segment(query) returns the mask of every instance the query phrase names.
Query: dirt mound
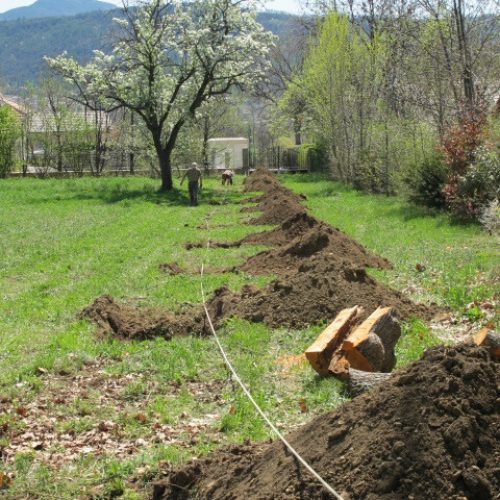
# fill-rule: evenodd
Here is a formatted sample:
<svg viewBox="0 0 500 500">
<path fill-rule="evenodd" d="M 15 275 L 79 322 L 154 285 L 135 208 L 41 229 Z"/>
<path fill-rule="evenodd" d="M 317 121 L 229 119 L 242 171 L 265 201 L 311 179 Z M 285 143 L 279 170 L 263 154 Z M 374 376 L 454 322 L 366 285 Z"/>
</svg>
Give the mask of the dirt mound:
<svg viewBox="0 0 500 500">
<path fill-rule="evenodd" d="M 274 189 L 281 187 L 280 183 L 275 176 L 271 174 L 268 170 L 264 169 L 257 169 L 250 175 L 245 179 L 244 186 L 244 192 L 262 192 L 266 193 Z"/>
<path fill-rule="evenodd" d="M 208 304 L 211 313 L 218 323 L 223 318 L 234 316 L 253 322 L 263 322 L 273 328 L 284 327 L 301 328 L 311 325 L 333 320 L 342 309 L 356 305 L 364 307 L 367 313 L 371 313 L 379 306 L 394 306 L 400 317 L 407 318 L 414 316 L 424 318 L 431 318 L 437 311 L 422 305 L 414 304 L 397 292 L 379 284 L 367 274 L 363 267 L 354 267 L 343 262 L 326 261 L 321 254 L 307 259 L 296 268 L 284 269 L 280 272 L 280 278 L 261 289 L 247 286 L 238 293 L 231 292 L 226 286 L 216 291 Z"/>
<path fill-rule="evenodd" d="M 365 267 L 390 268 L 388 261 L 373 254 L 340 231 L 310 216 L 300 202 L 301 198 L 279 184 L 275 177 L 267 172 L 258 171 L 247 178 L 246 189 L 266 191 L 259 204 L 262 215 L 259 220 L 280 225 L 275 230 L 251 235 L 237 242 L 211 242 L 209 247 L 230 248 L 250 243 L 271 245 L 275 247 L 252 257 L 244 264 L 230 271 L 242 270 L 254 274 L 276 274 L 280 278 L 263 288 L 245 287 L 239 293 L 231 292 L 226 286 L 217 290 L 207 304 L 216 327 L 220 327 L 227 318 L 235 316 L 253 322 L 262 322 L 273 328 L 285 327 L 299 328 L 330 321 L 343 309 L 355 305 L 363 306 L 368 314 L 380 306 L 394 306 L 400 317 L 406 319 L 414 316 L 430 320 L 436 313 L 437 309 L 414 304 L 399 293 L 378 283 L 367 275 Z M 84 314 L 98 324 L 101 332 L 109 332 L 119 337 L 143 339 L 158 336 L 169 338 L 175 335 L 200 334 L 207 333 L 202 307 L 193 307 L 189 311 L 176 315 L 116 305 L 108 296 L 96 301 Z M 164 270 L 174 274 L 183 271 L 176 265 L 169 265 Z M 206 243 L 188 243 L 186 249 L 206 247 Z M 228 270 L 218 269 L 211 272 L 223 272 Z"/>
<path fill-rule="evenodd" d="M 265 196 L 256 208 L 263 213 L 257 217 L 250 220 L 248 223 L 258 225 L 277 225 L 294 216 L 306 213 L 306 209 L 298 200 L 293 198 L 290 192 L 280 190 L 280 191 Z"/>
<path fill-rule="evenodd" d="M 106 295 L 96 299 L 92 305 L 83 310 L 80 314 L 81 318 L 89 319 L 97 325 L 99 335 L 110 335 L 124 339 L 144 340 L 156 337 L 162 337 L 168 340 L 175 336 L 190 335 L 204 335 L 209 334 L 202 308 L 192 308 L 190 311 L 174 315 L 160 310 L 147 308 L 138 308 L 116 303 L 112 297 Z"/>
<path fill-rule="evenodd" d="M 438 347 L 427 352 L 421 360 L 398 372 L 380 387 L 342 406 L 335 412 L 318 417 L 288 437 L 292 445 L 345 499 L 396 500 L 404 498 L 493 499 L 500 489 L 499 446 L 500 432 L 498 393 L 500 365 L 493 361 L 486 349 L 462 345 L 453 347 Z M 311 500 L 332 498 L 295 460 L 279 441 L 263 447 L 234 447 L 214 454 L 207 459 L 193 462 L 154 486 L 154 500 L 205 498 L 215 500 L 244 498 L 265 499 L 296 499 Z"/>
<path fill-rule="evenodd" d="M 338 267 L 344 266 L 349 267 L 353 265 L 358 266 L 378 268 L 390 268 L 391 264 L 387 260 L 368 251 L 359 244 L 338 230 L 319 222 L 307 230 L 303 227 L 291 229 L 290 234 L 296 231 L 300 234 L 291 241 L 274 249 L 262 252 L 248 259 L 239 269 L 254 274 L 267 274 L 272 273 L 281 274 L 282 270 L 297 268 L 307 259 L 313 255 L 322 256 L 324 260 L 334 264 Z M 263 242 L 270 236 L 275 242 L 285 240 L 287 232 L 278 230 L 274 234 L 268 235 L 260 233 L 255 240 Z M 300 214 L 291 219 L 304 219 Z"/>
<path fill-rule="evenodd" d="M 177 275 L 186 274 L 186 271 L 181 268 L 175 261 L 174 263 L 170 263 L 160 264 L 159 269 L 160 267 L 160 271 L 164 272 L 166 274 L 173 275 L 173 276 Z"/>
<path fill-rule="evenodd" d="M 280 226 L 273 230 L 251 234 L 242 240 L 243 243 L 248 244 L 258 244 L 277 247 L 286 245 L 290 243 L 290 241 L 303 234 L 315 227 L 317 227 L 321 224 L 319 220 L 311 216 L 306 212 L 298 212 L 285 220 Z"/>
</svg>

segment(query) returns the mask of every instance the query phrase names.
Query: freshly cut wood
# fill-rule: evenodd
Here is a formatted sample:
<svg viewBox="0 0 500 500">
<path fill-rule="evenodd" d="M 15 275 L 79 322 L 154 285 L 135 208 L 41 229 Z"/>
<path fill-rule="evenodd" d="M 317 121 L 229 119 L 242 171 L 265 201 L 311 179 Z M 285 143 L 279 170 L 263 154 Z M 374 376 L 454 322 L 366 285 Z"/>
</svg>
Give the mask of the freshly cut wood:
<svg viewBox="0 0 500 500">
<path fill-rule="evenodd" d="M 328 370 L 329 374 L 334 376 L 344 381 L 347 381 L 349 377 L 350 364 L 346 358 L 345 359 L 344 353 L 337 352 L 333 356 L 330 363 Z"/>
<path fill-rule="evenodd" d="M 357 350 L 353 349 L 354 350 L 344 351 L 344 357 L 348 362 L 350 367 L 354 369 L 362 370 L 368 372 L 372 372 L 376 371 L 373 365 L 367 357 L 361 352 Z"/>
<path fill-rule="evenodd" d="M 333 355 L 336 350 L 340 348 L 342 343 L 353 327 L 359 320 L 363 313 L 363 309 L 358 306 L 342 310 L 334 321 L 324 330 L 318 338 L 305 352 L 307 359 L 315 371 L 324 376 L 328 375 L 328 369 Z"/>
<path fill-rule="evenodd" d="M 344 381 L 349 380 L 349 374 L 351 369 L 356 369 L 368 372 L 374 372 L 373 365 L 357 350 L 354 349 L 347 351 L 340 350 L 334 353 L 328 368 L 328 373 Z"/>
<path fill-rule="evenodd" d="M 344 341 L 341 349 L 347 353 L 356 350 L 364 356 L 360 360 L 367 359 L 372 366 L 372 371 L 390 372 L 394 368 L 396 361 L 394 350 L 395 346 L 401 335 L 401 326 L 396 316 L 394 308 L 390 307 L 383 308 L 379 307 L 373 314 L 360 325 L 352 331 Z M 352 363 L 353 368 L 367 371 L 363 365 L 356 366 Z"/>
<path fill-rule="evenodd" d="M 357 396 L 385 382 L 392 375 L 391 373 L 373 372 L 367 372 L 350 368 L 349 372 L 349 376 L 347 380 L 349 393 L 353 397 Z"/>
<path fill-rule="evenodd" d="M 500 359 L 500 333 L 493 331 L 490 327 L 486 326 L 479 331 L 473 338 L 475 344 L 479 346 L 485 346 L 490 348 L 490 351 L 493 357 L 498 360 Z"/>
</svg>

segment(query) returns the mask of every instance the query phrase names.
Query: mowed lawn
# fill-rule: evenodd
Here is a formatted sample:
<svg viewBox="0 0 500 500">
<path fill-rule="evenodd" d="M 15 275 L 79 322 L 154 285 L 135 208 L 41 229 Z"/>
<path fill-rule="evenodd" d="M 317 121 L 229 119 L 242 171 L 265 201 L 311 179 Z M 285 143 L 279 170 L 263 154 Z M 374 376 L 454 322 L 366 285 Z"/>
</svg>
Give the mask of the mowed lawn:
<svg viewBox="0 0 500 500">
<path fill-rule="evenodd" d="M 110 452 L 97 455 L 88 452 L 67 459 L 60 441 L 50 447 L 20 448 L 14 460 L 0 462 L 0 476 L 9 474 L 8 488 L 0 491 L 0 498 L 147 497 L 150 482 L 164 462 L 177 463 L 230 442 L 264 439 L 271 436 L 241 393 L 231 384 L 213 339 L 185 338 L 132 342 L 96 338 L 94 326 L 77 318 L 80 311 L 103 293 L 129 305 L 161 307 L 170 312 L 201 300 L 199 268 L 203 261 L 209 269 L 231 267 L 259 250 L 255 247 L 186 251 L 184 244 L 208 240 L 236 240 L 260 228 L 241 224 L 248 215 L 240 214 L 242 177 L 231 190 L 220 187 L 218 179 L 206 181 L 201 206 L 189 208 L 184 189 L 167 196 L 157 194 L 158 181 L 136 178 L 64 180 L 9 180 L 0 182 L 0 395 L 4 410 L 0 422 L 8 431 L 0 432 L 0 448 L 9 446 L 9 432 L 30 430 L 32 407 L 55 417 L 54 435 L 70 433 L 73 440 L 109 426 L 117 444 L 133 444 L 131 453 L 125 457 Z M 471 301 L 495 300 L 498 290 L 498 240 L 474 227 L 451 226 L 445 217 L 410 208 L 400 199 L 363 195 L 316 177 L 285 176 L 285 185 L 308 196 L 307 204 L 313 214 L 338 227 L 395 263 L 395 270 L 375 274 L 398 289 L 412 287 L 414 297 L 438 301 L 462 316 Z M 320 380 L 306 365 L 284 371 L 276 360 L 302 352 L 321 330 L 320 325 L 303 331 L 271 330 L 265 327 L 231 319 L 220 334 L 232 361 L 262 406 L 285 431 L 335 407 L 345 399 L 341 385 L 332 379 Z M 417 358 L 426 347 L 438 341 L 422 324 L 405 325 L 405 335 L 398 348 L 400 365 Z M 215 273 L 203 278 L 207 293 L 224 284 L 236 289 L 247 283 L 263 285 L 268 279 L 233 273 Z M 76 399 L 70 393 L 81 376 L 85 382 L 94 377 L 114 381 L 104 403 L 98 390 L 81 391 Z M 173 277 L 161 272 L 160 264 L 174 262 L 191 273 Z M 200 421 L 212 423 L 193 438 L 189 425 Z M 154 438 L 167 427 L 176 437 L 165 441 Z M 416 263 L 426 266 L 423 274 L 415 270 Z M 480 312 L 474 312 L 473 320 L 481 322 Z M 51 454 L 64 458 L 56 463 Z"/>
</svg>

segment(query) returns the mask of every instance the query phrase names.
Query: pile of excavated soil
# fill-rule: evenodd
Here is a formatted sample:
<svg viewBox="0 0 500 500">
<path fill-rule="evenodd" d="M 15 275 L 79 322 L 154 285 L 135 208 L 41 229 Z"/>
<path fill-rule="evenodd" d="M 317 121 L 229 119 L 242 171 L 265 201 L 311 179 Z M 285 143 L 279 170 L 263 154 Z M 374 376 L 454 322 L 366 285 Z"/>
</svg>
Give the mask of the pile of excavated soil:
<svg viewBox="0 0 500 500">
<path fill-rule="evenodd" d="M 306 260 L 296 268 L 281 271 L 280 278 L 263 288 L 244 286 L 240 293 L 231 292 L 226 286 L 217 290 L 207 304 L 212 316 L 218 324 L 224 318 L 235 316 L 253 322 L 262 322 L 273 328 L 285 327 L 298 328 L 333 320 L 342 309 L 358 305 L 363 306 L 368 316 L 379 306 L 394 306 L 399 316 L 406 319 L 412 317 L 431 318 L 437 311 L 422 305 L 414 304 L 400 293 L 377 283 L 374 279 L 368 276 L 364 268 L 350 266 L 341 261 L 339 266 L 335 261 L 327 261 L 320 255 Z"/>
<path fill-rule="evenodd" d="M 261 225 L 273 225 L 280 224 L 289 218 L 297 215 L 306 213 L 305 207 L 296 199 L 291 196 L 292 193 L 287 191 L 279 190 L 263 197 L 261 202 L 255 207 L 258 211 L 262 211 L 262 214 L 257 217 L 250 220 L 250 224 Z"/>
<path fill-rule="evenodd" d="M 258 169 L 245 179 L 244 188 L 244 192 L 260 192 L 267 193 L 273 190 L 278 189 L 282 187 L 277 178 L 266 169 Z"/>
<path fill-rule="evenodd" d="M 299 234 L 289 242 L 280 245 L 275 249 L 262 252 L 248 259 L 240 268 L 252 274 L 267 274 L 271 273 L 280 274 L 282 270 L 298 269 L 303 262 L 313 256 L 321 257 L 330 264 L 335 263 L 338 268 L 349 267 L 353 265 L 377 268 L 391 268 L 390 262 L 370 252 L 340 231 L 317 221 L 308 229 L 304 230 L 301 226 L 294 228 Z M 292 218 L 301 220 L 300 215 Z M 276 237 L 280 234 L 277 230 Z"/>
<path fill-rule="evenodd" d="M 491 359 L 487 349 L 461 345 L 453 347 L 438 347 L 427 352 L 421 360 L 395 373 L 385 384 L 325 415 L 318 417 L 288 437 L 291 444 L 315 470 L 347 500 L 388 500 L 432 498 L 437 499 L 494 499 L 500 489 L 500 471 L 499 364 Z M 208 498 L 214 500 L 248 498 L 259 499 L 294 499 L 311 500 L 332 498 L 286 450 L 280 441 L 270 445 L 235 447 L 216 453 L 205 459 L 192 462 L 180 470 L 170 472 L 166 479 L 155 484 L 153 498 L 157 500 Z"/>
<path fill-rule="evenodd" d="M 245 190 L 250 191 L 262 191 L 257 207 L 263 213 L 258 221 L 279 225 L 274 230 L 255 234 L 235 242 L 211 242 L 210 247 L 229 248 L 247 244 L 264 244 L 273 247 L 254 256 L 237 269 L 253 274 L 275 274 L 280 278 L 261 289 L 246 286 L 239 292 L 232 292 L 226 287 L 217 290 L 207 304 L 216 327 L 220 327 L 225 319 L 235 316 L 252 322 L 262 322 L 273 328 L 285 327 L 296 328 L 332 321 L 342 309 L 356 305 L 364 306 L 367 316 L 379 306 L 394 306 L 400 318 L 406 319 L 413 316 L 428 319 L 436 315 L 437 309 L 414 304 L 399 293 L 377 282 L 366 274 L 365 267 L 390 268 L 388 261 L 368 251 L 361 245 L 338 230 L 310 216 L 300 202 L 304 199 L 282 186 L 276 178 L 267 172 L 257 171 L 246 179 Z M 149 311 L 117 305 L 110 297 L 102 297 L 83 313 L 98 324 L 101 332 L 108 332 L 118 337 L 142 339 L 157 336 L 169 338 L 175 335 L 206 334 L 205 318 L 201 307 L 193 307 L 191 311 L 175 315 L 159 311 Z M 165 266 L 164 270 L 172 274 L 183 272 L 176 264 Z M 205 247 L 205 243 L 191 244 L 185 248 Z"/>
<path fill-rule="evenodd" d="M 172 262 L 174 263 L 168 263 L 160 264 L 159 269 L 160 267 L 160 271 L 164 272 L 166 274 L 173 275 L 173 276 L 177 275 L 186 274 L 186 271 L 181 268 L 176 262 Z"/>
<path fill-rule="evenodd" d="M 95 300 L 93 304 L 82 311 L 79 317 L 89 319 L 97 325 L 99 335 L 110 335 L 124 339 L 144 340 L 156 337 L 162 337 L 168 340 L 175 336 L 190 335 L 205 335 L 209 333 L 208 327 L 205 323 L 205 318 L 202 308 L 192 308 L 190 311 L 178 314 L 170 314 L 157 309 L 133 307 L 116 303 L 112 297 L 105 295 Z"/>
</svg>

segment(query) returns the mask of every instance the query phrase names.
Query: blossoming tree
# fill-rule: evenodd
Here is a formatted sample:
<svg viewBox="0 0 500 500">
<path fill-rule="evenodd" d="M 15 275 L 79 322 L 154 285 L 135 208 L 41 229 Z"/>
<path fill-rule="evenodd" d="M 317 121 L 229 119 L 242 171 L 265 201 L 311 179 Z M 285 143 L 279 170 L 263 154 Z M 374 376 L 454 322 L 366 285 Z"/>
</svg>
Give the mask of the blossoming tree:
<svg viewBox="0 0 500 500">
<path fill-rule="evenodd" d="M 131 8 L 124 0 L 123 18 L 115 20 L 120 30 L 111 55 L 96 50 L 91 62 L 83 66 L 65 54 L 45 60 L 53 70 L 71 82 L 76 90 L 74 98 L 86 105 L 98 102 L 104 108 L 123 107 L 131 110 L 141 118 L 150 134 L 158 157 L 162 180 L 162 190 L 169 190 L 173 188 L 171 156 L 181 129 L 204 103 L 214 97 L 226 94 L 236 88 L 244 89 L 264 77 L 268 66 L 268 53 L 274 37 L 256 21 L 255 0 L 194 0 L 190 2 L 179 0 L 146 0 Z"/>
</svg>

